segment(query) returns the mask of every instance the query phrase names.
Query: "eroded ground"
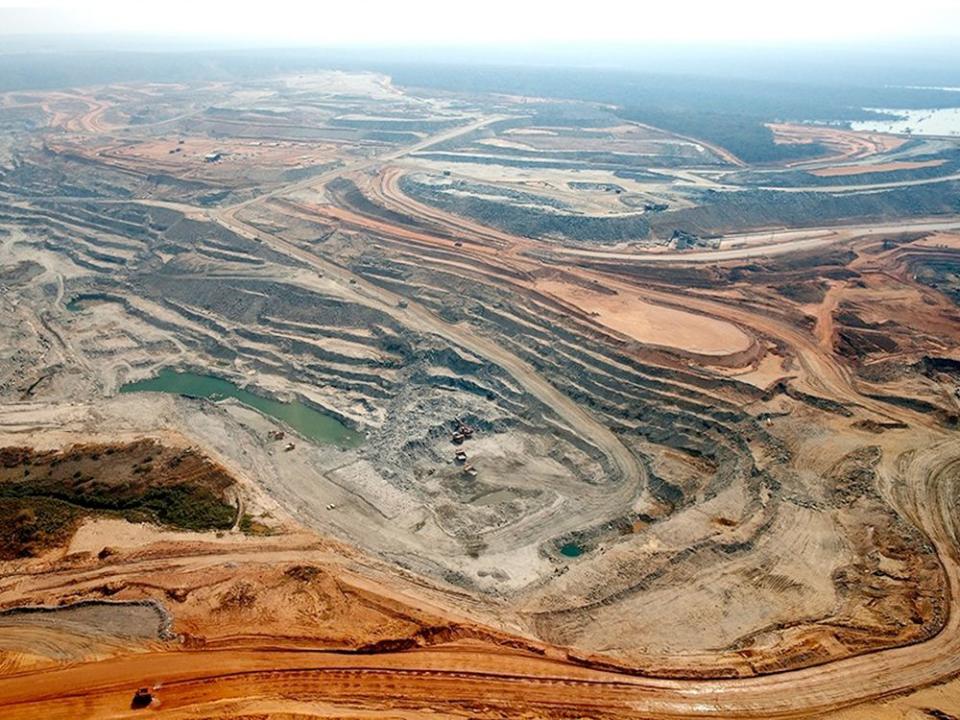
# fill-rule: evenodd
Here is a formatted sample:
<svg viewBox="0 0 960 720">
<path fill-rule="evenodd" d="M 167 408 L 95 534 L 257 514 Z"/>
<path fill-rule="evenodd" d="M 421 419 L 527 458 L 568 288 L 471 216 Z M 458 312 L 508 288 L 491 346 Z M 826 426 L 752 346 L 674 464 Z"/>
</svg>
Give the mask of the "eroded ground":
<svg viewBox="0 0 960 720">
<path fill-rule="evenodd" d="M 3 96 L 0 185 L 0 511 L 4 520 L 0 600 L 0 703 L 9 717 L 124 716 L 135 688 L 156 683 L 156 705 L 173 717 L 303 714 L 609 717 L 809 717 L 825 713 L 960 712 L 951 683 L 883 706 L 862 704 L 948 680 L 960 670 L 956 517 L 960 359 L 960 220 L 951 214 L 959 162 L 954 143 L 777 125 L 781 142 L 822 142 L 831 154 L 793 167 L 748 167 L 722 149 L 621 120 L 611 109 L 577 103 L 427 94 L 400 89 L 378 75 L 327 73 L 246 85 L 123 86 Z M 236 400 L 119 391 L 163 368 L 216 376 L 263 398 L 298 402 L 364 434 L 356 448 L 308 439 L 289 424 Z"/>
</svg>

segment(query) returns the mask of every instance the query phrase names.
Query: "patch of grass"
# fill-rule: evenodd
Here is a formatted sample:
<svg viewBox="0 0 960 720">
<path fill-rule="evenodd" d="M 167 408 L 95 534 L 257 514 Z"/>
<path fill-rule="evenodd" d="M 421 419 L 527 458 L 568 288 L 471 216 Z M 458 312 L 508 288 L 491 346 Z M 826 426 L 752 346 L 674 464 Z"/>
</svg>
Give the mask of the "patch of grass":
<svg viewBox="0 0 960 720">
<path fill-rule="evenodd" d="M 161 523 L 189 530 L 225 530 L 232 527 L 236 516 L 236 509 L 208 489 L 183 485 L 175 485 L 152 488 L 143 496 L 141 507 L 154 513 Z"/>
<path fill-rule="evenodd" d="M 257 536 L 268 536 L 274 534 L 274 529 L 257 520 L 248 513 L 244 513 L 241 518 L 239 524 L 239 529 L 245 534 Z"/>
<path fill-rule="evenodd" d="M 0 485 L 0 500 L 27 508 L 37 501 L 54 502 L 71 509 L 78 514 L 105 513 L 116 514 L 134 522 L 147 520 L 182 529 L 198 531 L 209 530 L 224 530 L 233 527 L 237 509 L 208 489 L 183 484 L 152 487 L 141 493 L 117 492 L 109 487 L 97 486 L 76 491 L 71 488 L 51 486 L 28 482 Z"/>
</svg>

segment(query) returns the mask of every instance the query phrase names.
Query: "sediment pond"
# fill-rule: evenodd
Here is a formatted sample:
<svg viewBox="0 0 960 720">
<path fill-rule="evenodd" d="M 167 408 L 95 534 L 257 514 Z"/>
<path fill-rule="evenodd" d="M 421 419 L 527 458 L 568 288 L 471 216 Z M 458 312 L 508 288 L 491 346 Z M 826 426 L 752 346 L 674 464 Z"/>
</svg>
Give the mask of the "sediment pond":
<svg viewBox="0 0 960 720">
<path fill-rule="evenodd" d="M 251 393 L 222 378 L 188 372 L 179 372 L 165 367 L 156 377 L 125 384 L 120 389 L 121 393 L 142 392 L 163 392 L 216 401 L 230 397 L 266 415 L 281 421 L 305 438 L 315 442 L 349 448 L 358 446 L 363 440 L 363 435 L 347 426 L 332 416 L 312 408 L 296 400 L 286 403 Z"/>
</svg>

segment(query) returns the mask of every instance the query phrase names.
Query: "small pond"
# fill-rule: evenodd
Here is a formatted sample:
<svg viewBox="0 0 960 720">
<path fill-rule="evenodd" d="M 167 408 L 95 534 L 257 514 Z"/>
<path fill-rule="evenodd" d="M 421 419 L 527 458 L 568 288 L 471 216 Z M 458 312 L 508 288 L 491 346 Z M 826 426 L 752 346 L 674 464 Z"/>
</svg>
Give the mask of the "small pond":
<svg viewBox="0 0 960 720">
<path fill-rule="evenodd" d="M 179 372 L 165 367 L 156 377 L 125 384 L 120 389 L 120 393 L 143 392 L 163 392 L 216 401 L 230 397 L 266 415 L 285 423 L 306 439 L 323 444 L 332 444 L 346 448 L 357 447 L 363 440 L 363 435 L 347 426 L 332 416 L 312 408 L 297 400 L 287 403 L 264 397 L 240 388 L 228 381 L 221 378 L 187 372 Z"/>
</svg>

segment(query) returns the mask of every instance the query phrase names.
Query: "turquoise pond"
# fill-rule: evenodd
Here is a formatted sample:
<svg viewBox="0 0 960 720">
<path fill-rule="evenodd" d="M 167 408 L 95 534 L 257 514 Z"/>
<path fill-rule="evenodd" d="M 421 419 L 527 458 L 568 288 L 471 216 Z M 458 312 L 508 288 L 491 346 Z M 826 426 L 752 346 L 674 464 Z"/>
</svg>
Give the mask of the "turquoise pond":
<svg viewBox="0 0 960 720">
<path fill-rule="evenodd" d="M 357 447 L 363 440 L 363 435 L 347 426 L 332 416 L 312 408 L 296 400 L 287 403 L 260 396 L 238 387 L 229 381 L 211 376 L 166 369 L 161 370 L 156 377 L 126 384 L 120 388 L 120 393 L 147 392 L 173 393 L 193 398 L 202 398 L 215 401 L 227 398 L 233 398 L 263 414 L 283 422 L 305 438 L 318 443 L 331 444 L 346 448 Z"/>
</svg>

